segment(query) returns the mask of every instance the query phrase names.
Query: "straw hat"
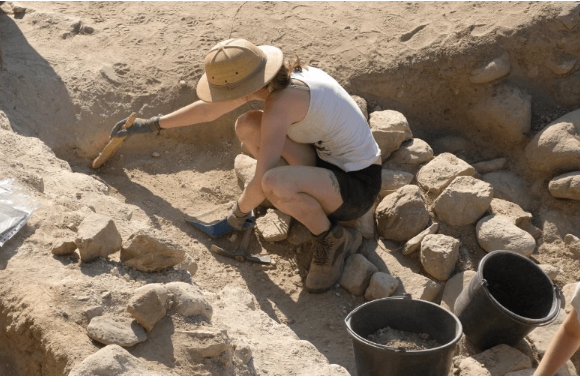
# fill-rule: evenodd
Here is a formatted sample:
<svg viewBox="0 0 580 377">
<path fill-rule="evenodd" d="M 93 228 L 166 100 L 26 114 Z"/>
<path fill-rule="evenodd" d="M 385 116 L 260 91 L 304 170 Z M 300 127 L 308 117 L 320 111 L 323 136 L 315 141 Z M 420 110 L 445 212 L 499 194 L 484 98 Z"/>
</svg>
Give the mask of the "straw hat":
<svg viewBox="0 0 580 377">
<path fill-rule="evenodd" d="M 236 99 L 255 92 L 272 80 L 283 64 L 283 54 L 281 50 L 272 46 L 257 46 L 244 39 L 230 39 L 219 43 L 210 50 L 205 59 L 205 72 L 198 83 L 196 91 L 199 98 L 207 102 L 216 102 Z"/>
</svg>

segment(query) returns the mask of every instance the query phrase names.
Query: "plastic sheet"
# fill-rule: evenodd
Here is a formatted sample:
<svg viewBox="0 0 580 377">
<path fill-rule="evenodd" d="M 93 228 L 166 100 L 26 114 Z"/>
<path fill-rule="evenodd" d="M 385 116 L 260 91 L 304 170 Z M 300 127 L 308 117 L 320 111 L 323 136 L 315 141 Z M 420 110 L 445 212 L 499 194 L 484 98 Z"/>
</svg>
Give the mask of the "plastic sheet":
<svg viewBox="0 0 580 377">
<path fill-rule="evenodd" d="M 0 248 L 17 233 L 26 223 L 32 214 L 38 207 L 38 203 L 21 189 L 13 184 L 14 179 L 5 179 L 0 181 Z"/>
</svg>

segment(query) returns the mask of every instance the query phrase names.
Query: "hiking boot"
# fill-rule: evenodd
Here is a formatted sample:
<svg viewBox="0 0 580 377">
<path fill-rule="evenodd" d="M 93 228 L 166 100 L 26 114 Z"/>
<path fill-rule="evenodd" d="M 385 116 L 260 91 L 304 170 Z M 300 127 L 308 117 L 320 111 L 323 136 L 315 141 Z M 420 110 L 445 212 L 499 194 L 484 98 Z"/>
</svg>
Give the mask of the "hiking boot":
<svg viewBox="0 0 580 377">
<path fill-rule="evenodd" d="M 312 246 L 313 256 L 309 271 L 305 283 L 305 289 L 311 293 L 321 293 L 326 291 L 333 287 L 338 281 L 342 274 L 346 258 L 351 255 L 355 254 L 362 242 L 362 235 L 356 229 L 345 228 L 338 224 L 334 224 L 326 235 L 321 235 L 312 239 Z"/>
</svg>

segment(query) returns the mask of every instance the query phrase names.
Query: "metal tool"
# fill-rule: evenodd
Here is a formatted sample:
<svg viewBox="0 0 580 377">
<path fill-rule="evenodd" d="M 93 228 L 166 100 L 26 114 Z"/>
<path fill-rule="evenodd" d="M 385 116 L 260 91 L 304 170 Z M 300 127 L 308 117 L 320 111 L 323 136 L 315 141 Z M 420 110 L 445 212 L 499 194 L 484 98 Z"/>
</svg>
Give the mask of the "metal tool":
<svg viewBox="0 0 580 377">
<path fill-rule="evenodd" d="M 232 252 L 225 250 L 221 248 L 216 245 L 211 245 L 210 249 L 213 253 L 236 260 L 241 262 L 246 261 L 262 264 L 270 264 L 271 260 L 269 256 L 256 257 L 248 254 L 247 251 L 251 234 L 254 226 L 253 224 L 246 228 L 243 236 L 239 246 L 236 250 Z"/>
<path fill-rule="evenodd" d="M 208 223 L 198 220 L 194 218 L 189 218 L 185 221 L 194 226 L 213 238 L 214 237 L 219 237 L 231 233 L 235 230 L 232 226 L 228 224 L 227 217 L 216 221 Z M 255 217 L 250 217 L 252 218 L 247 219 L 243 229 L 248 229 L 252 228 L 255 224 Z"/>
</svg>

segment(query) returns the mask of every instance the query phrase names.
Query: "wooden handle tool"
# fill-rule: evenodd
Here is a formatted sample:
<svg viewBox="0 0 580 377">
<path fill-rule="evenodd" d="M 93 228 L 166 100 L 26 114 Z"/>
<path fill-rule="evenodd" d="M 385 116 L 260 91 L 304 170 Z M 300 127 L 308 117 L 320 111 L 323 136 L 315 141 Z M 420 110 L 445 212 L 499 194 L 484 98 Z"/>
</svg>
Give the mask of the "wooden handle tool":
<svg viewBox="0 0 580 377">
<path fill-rule="evenodd" d="M 92 168 L 96 169 L 102 166 L 115 152 L 122 144 L 126 136 L 124 137 L 113 137 L 105 147 L 98 157 L 95 158 L 92 164 Z M 136 113 L 132 113 L 129 117 L 125 123 L 119 130 L 123 130 L 131 127 L 136 118 Z"/>
</svg>

